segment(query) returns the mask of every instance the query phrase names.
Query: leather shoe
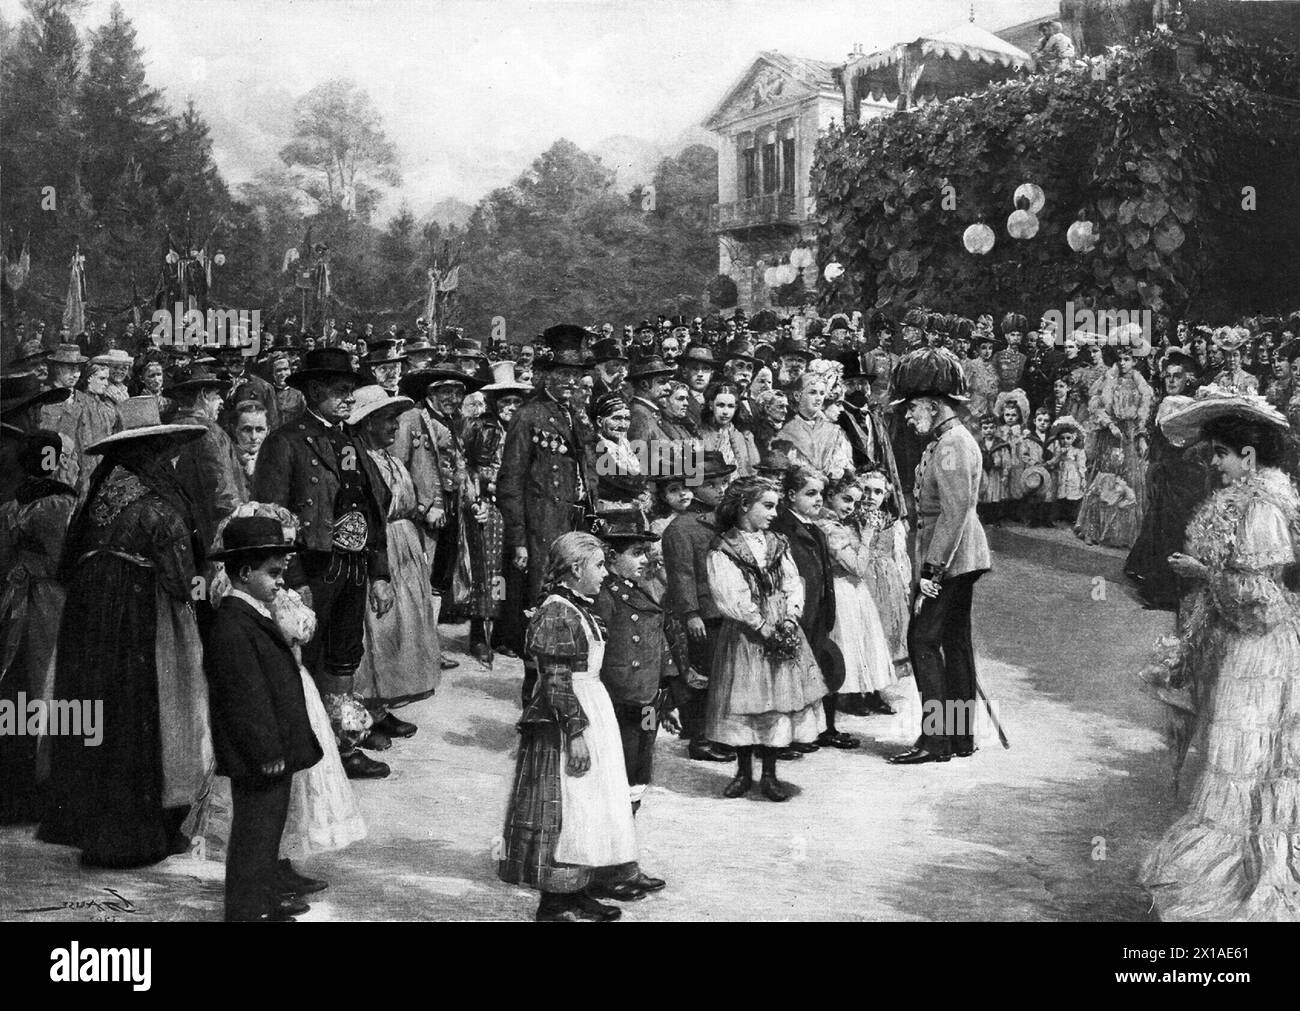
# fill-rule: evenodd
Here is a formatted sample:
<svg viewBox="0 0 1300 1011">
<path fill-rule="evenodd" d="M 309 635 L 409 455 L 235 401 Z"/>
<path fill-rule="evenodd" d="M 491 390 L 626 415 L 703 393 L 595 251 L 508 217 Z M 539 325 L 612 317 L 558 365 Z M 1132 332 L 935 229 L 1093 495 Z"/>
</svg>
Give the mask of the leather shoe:
<svg viewBox="0 0 1300 1011">
<path fill-rule="evenodd" d="M 258 922 L 297 922 L 296 917 L 277 912 L 263 914 L 258 918 Z"/>
<path fill-rule="evenodd" d="M 471 655 L 480 663 L 486 665 L 490 663 L 492 655 L 485 644 L 477 643 L 471 647 Z"/>
<path fill-rule="evenodd" d="M 608 905 L 600 902 L 584 892 L 578 894 L 573 908 L 581 918 L 592 921 L 610 921 L 619 919 L 622 915 L 622 909 L 616 906 Z"/>
<path fill-rule="evenodd" d="M 644 892 L 653 892 L 661 890 L 667 885 L 665 880 L 649 876 L 642 871 L 638 871 L 638 875 L 630 882 Z"/>
<path fill-rule="evenodd" d="M 723 794 L 724 798 L 734 799 L 744 796 L 749 792 L 753 785 L 752 776 L 738 774 L 732 779 L 724 789 Z"/>
<path fill-rule="evenodd" d="M 322 891 L 328 887 L 328 882 L 308 877 L 297 872 L 288 860 L 282 860 L 278 863 L 276 881 L 281 896 L 290 895 L 302 896 Z"/>
<path fill-rule="evenodd" d="M 634 879 L 612 883 L 592 885 L 587 891 L 590 896 L 597 899 L 607 899 L 621 902 L 638 901 L 645 898 L 646 891 L 636 886 Z"/>
<path fill-rule="evenodd" d="M 809 742 L 792 742 L 788 747 L 797 752 L 805 754 L 815 752 L 820 748 L 820 744 Z"/>
<path fill-rule="evenodd" d="M 363 739 L 359 742 L 358 746 L 365 749 L 378 751 L 389 750 L 392 746 L 392 739 L 376 723 Z"/>
<path fill-rule="evenodd" d="M 341 761 L 346 774 L 349 779 L 375 779 L 387 777 L 390 773 L 390 768 L 387 764 L 371 759 L 359 750 L 354 750 L 349 753 L 341 756 Z"/>
<path fill-rule="evenodd" d="M 719 750 L 715 744 L 705 741 L 692 741 L 688 747 L 688 758 L 699 761 L 726 762 L 734 760 L 734 753 L 728 755 Z"/>
<path fill-rule="evenodd" d="M 953 753 L 954 757 L 961 758 L 966 758 L 970 757 L 979 750 L 978 746 L 973 746 L 969 748 L 959 749 L 955 749 Z"/>
<path fill-rule="evenodd" d="M 774 802 L 783 802 L 789 799 L 790 795 L 788 788 L 773 776 L 765 776 L 760 779 L 760 792 Z"/>
<path fill-rule="evenodd" d="M 907 752 L 892 756 L 888 760 L 889 764 L 902 765 L 911 765 L 950 761 L 952 755 L 944 754 L 935 754 L 919 748 L 915 748 Z"/>
<path fill-rule="evenodd" d="M 309 904 L 296 897 L 289 897 L 279 896 L 277 905 L 273 911 L 273 915 L 277 913 L 284 916 L 297 916 L 308 912 L 311 908 Z"/>
<path fill-rule="evenodd" d="M 828 730 L 820 734 L 817 740 L 819 745 L 845 750 L 860 748 L 860 739 L 847 734 Z"/>
<path fill-rule="evenodd" d="M 417 732 L 418 728 L 415 724 L 397 718 L 392 712 L 388 712 L 383 719 L 376 723 L 374 727 L 390 738 L 410 738 Z"/>
<path fill-rule="evenodd" d="M 459 666 L 459 662 L 450 659 L 442 658 L 440 664 L 442 670 L 448 670 L 456 668 Z"/>
<path fill-rule="evenodd" d="M 495 650 L 498 656 L 515 659 L 519 658 L 519 653 L 511 647 L 502 645 L 497 647 Z"/>
<path fill-rule="evenodd" d="M 777 749 L 776 754 L 776 758 L 780 761 L 791 761 L 800 760 L 804 757 L 802 752 L 791 747 Z"/>
</svg>

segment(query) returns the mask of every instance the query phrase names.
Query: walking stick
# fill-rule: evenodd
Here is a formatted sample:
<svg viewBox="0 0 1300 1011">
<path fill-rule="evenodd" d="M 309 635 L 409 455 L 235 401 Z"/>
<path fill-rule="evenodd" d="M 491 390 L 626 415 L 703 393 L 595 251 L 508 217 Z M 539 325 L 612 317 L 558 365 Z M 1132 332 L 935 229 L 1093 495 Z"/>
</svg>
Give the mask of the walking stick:
<svg viewBox="0 0 1300 1011">
<path fill-rule="evenodd" d="M 975 686 L 978 694 L 984 704 L 987 713 L 994 726 L 997 731 L 1000 742 L 1004 749 L 1010 749 L 1009 741 L 1003 728 L 996 716 L 992 706 L 982 687 L 976 679 Z"/>
</svg>

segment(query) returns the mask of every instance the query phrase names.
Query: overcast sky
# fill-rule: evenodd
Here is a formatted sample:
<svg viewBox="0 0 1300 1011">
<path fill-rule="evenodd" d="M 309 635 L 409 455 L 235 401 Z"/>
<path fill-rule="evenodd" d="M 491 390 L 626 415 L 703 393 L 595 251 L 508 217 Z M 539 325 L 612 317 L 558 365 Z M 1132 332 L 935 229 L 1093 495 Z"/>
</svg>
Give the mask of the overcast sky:
<svg viewBox="0 0 1300 1011">
<path fill-rule="evenodd" d="M 559 136 L 592 150 L 611 137 L 628 136 L 667 146 L 702 119 L 759 51 L 769 49 L 840 62 L 857 41 L 868 50 L 968 19 L 970 0 L 455 0 L 123 0 L 147 57 L 150 81 L 178 108 L 191 95 L 212 125 L 219 166 L 237 184 L 274 159 L 295 98 L 329 77 L 349 76 L 370 93 L 401 153 L 405 198 L 420 209 L 448 195 L 473 203 L 491 188 L 508 182 Z M 1056 0 L 980 0 L 974 5 L 977 23 L 993 31 L 1053 10 Z M 104 22 L 112 0 L 91 0 L 79 21 L 83 28 Z M 0 9 L 11 24 L 23 16 L 20 0 L 0 0 Z"/>
</svg>

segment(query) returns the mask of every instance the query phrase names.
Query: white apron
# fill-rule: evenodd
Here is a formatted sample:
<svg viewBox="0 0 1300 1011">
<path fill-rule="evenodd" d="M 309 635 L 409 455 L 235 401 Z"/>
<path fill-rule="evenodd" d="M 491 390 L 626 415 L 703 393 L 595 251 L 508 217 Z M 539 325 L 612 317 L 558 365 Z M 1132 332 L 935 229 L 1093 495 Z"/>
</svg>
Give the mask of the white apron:
<svg viewBox="0 0 1300 1011">
<path fill-rule="evenodd" d="M 574 693 L 589 722 L 582 736 L 590 754 L 590 769 L 582 777 L 568 775 L 567 749 L 562 757 L 561 790 L 561 830 L 555 853 L 556 862 L 594 867 L 612 866 L 637 860 L 637 845 L 620 733 L 608 694 L 599 677 L 606 645 L 598 630 L 582 611 L 569 601 L 563 601 L 579 614 L 588 638 L 587 671 L 573 671 L 572 681 Z"/>
</svg>

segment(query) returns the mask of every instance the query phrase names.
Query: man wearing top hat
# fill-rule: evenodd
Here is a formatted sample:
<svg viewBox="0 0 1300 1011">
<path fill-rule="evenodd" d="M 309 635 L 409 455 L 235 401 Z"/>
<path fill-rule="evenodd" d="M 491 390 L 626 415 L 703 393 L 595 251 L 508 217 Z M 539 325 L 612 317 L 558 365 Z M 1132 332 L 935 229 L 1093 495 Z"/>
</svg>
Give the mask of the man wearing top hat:
<svg viewBox="0 0 1300 1011">
<path fill-rule="evenodd" d="M 914 485 L 917 522 L 914 559 L 913 615 L 908 632 L 908 649 L 922 701 L 922 729 L 914 748 L 889 759 L 894 764 L 915 765 L 968 757 L 976 751 L 973 734 L 976 676 L 971 631 L 972 592 L 977 579 L 992 567 L 988 545 L 976 511 L 982 474 L 982 454 L 979 444 L 957 416 L 955 408 L 967 400 L 964 376 L 956 356 L 942 348 L 924 348 L 904 356 L 896 373 L 896 406 L 904 406 L 904 420 L 925 442 Z"/>
<path fill-rule="evenodd" d="M 190 497 L 198 535 L 205 550 L 213 544 L 219 523 L 246 500 L 246 490 L 239 461 L 232 441 L 218 421 L 230 383 L 222 379 L 205 366 L 193 366 L 177 373 L 165 392 L 176 404 L 175 423 L 204 427 L 205 435 L 181 448 L 175 467 L 177 480 Z"/>
<path fill-rule="evenodd" d="M 593 386 L 589 410 L 594 422 L 596 405 L 605 395 L 616 392 L 623 394 L 625 398 L 630 398 L 631 394 L 626 385 L 626 378 L 628 367 L 628 359 L 619 340 L 614 337 L 607 337 L 597 341 L 591 346 Z"/>
<path fill-rule="evenodd" d="M 303 367 L 288 380 L 305 395 L 306 409 L 299 421 L 282 426 L 268 437 L 258 457 L 253 484 L 253 500 L 284 505 L 299 518 L 300 551 L 290 571 L 290 585 L 303 588 L 317 617 L 317 635 L 302 647 L 302 660 L 317 682 L 335 728 L 346 773 L 353 778 L 386 776 L 388 767 L 365 756 L 345 741 L 338 723 L 340 696 L 352 695 L 354 678 L 363 652 L 364 608 L 383 616 L 393 605 L 395 597 L 389 579 L 386 527 L 389 493 L 363 444 L 345 428 L 358 378 L 345 351 L 323 348 L 304 354 Z"/>
<path fill-rule="evenodd" d="M 537 605 L 550 544 L 562 534 L 582 529 L 595 497 L 595 473 L 568 402 L 578 387 L 586 366 L 584 351 L 588 332 L 573 324 L 560 324 L 547 329 L 543 336 L 552 353 L 548 360 L 537 359 L 534 366 L 540 379 L 540 392 L 518 410 L 507 432 L 497 484 L 497 501 L 503 515 L 506 561 L 527 573 L 525 607 Z M 536 667 L 526 666 L 524 688 L 525 704 L 531 696 L 537 677 Z"/>
</svg>

